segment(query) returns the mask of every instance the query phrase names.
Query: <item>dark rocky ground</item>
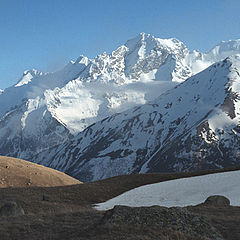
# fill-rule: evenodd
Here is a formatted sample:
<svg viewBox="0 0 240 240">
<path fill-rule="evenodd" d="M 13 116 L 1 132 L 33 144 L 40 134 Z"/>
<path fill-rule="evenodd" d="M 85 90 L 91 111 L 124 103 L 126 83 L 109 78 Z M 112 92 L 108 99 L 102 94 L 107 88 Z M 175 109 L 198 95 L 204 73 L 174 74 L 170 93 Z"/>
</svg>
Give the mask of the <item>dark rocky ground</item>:
<svg viewBox="0 0 240 240">
<path fill-rule="evenodd" d="M 0 189 L 0 212 L 4 203 L 15 202 L 24 209 L 14 216 L 0 216 L 0 240 L 11 239 L 17 240 L 26 239 L 65 239 L 88 239 L 92 240 L 103 239 L 138 239 L 147 240 L 153 239 L 174 240 L 221 239 L 221 235 L 224 239 L 231 240 L 236 240 L 240 239 L 240 207 L 233 207 L 228 205 L 227 201 L 220 201 L 220 204 L 210 204 L 201 204 L 197 206 L 193 206 L 178 210 L 171 210 L 164 208 L 153 209 L 142 208 L 142 210 L 131 208 L 127 211 L 121 211 L 116 214 L 123 220 L 115 221 L 114 215 L 108 211 L 107 213 L 97 211 L 92 208 L 92 204 L 104 201 L 133 188 L 143 185 L 172 179 L 181 177 L 185 177 L 208 173 L 207 171 L 199 173 L 163 174 L 134 174 L 126 176 L 121 176 L 95 182 L 70 186 L 48 188 L 44 187 L 4 188 Z M 146 216 L 150 219 L 157 219 L 153 225 L 150 220 L 146 220 Z M 203 228 L 196 228 L 197 224 L 204 226 Z M 167 211 L 167 214 L 161 215 L 163 211 Z M 133 214 L 125 215 L 125 212 Z M 177 219 L 177 223 L 173 221 L 173 219 Z M 154 224 L 156 221 L 160 224 Z M 139 211 L 143 212 L 139 215 Z"/>
</svg>

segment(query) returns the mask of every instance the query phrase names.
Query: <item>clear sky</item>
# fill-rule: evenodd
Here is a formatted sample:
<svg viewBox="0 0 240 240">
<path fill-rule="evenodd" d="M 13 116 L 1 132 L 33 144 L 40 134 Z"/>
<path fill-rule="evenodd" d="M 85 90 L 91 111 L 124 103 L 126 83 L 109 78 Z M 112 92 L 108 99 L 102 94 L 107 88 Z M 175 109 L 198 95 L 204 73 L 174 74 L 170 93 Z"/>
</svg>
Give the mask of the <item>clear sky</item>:
<svg viewBox="0 0 240 240">
<path fill-rule="evenodd" d="M 83 54 L 91 58 L 105 51 L 109 53 L 128 40 L 141 32 L 145 32 L 161 38 L 175 37 L 183 41 L 190 50 L 197 49 L 201 51 L 208 51 L 222 40 L 235 39 L 240 38 L 240 0 L 234 0 L 113 0 L 0 0 L 0 88 L 3 89 L 17 82 L 21 76 L 24 70 L 33 68 L 43 71 L 54 71 L 64 66 L 68 61 L 76 59 L 79 55 Z"/>
</svg>

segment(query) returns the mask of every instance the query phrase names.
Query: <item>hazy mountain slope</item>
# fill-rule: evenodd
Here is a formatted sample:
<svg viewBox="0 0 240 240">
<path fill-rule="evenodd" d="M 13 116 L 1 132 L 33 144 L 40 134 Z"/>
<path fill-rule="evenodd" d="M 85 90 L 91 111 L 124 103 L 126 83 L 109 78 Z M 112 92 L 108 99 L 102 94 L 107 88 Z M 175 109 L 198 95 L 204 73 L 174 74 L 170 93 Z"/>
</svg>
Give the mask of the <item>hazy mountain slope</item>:
<svg viewBox="0 0 240 240">
<path fill-rule="evenodd" d="M 240 56 L 236 55 L 212 66 L 165 93 L 155 100 L 144 105 L 107 118 L 89 127 L 79 134 L 72 140 L 39 155 L 33 160 L 63 171 L 84 181 L 95 180 L 121 174 L 126 174 L 134 172 L 175 171 L 181 171 L 211 168 L 218 168 L 235 165 L 239 162 L 240 128 L 239 124 L 240 116 Z"/>
</svg>

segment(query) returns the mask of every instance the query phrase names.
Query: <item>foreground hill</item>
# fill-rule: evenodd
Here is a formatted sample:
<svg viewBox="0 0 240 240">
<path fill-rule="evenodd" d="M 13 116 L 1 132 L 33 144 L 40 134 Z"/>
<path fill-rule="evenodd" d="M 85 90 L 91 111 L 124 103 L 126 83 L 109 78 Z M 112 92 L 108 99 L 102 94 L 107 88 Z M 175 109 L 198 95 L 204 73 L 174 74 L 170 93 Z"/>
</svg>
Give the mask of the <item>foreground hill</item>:
<svg viewBox="0 0 240 240">
<path fill-rule="evenodd" d="M 239 149 L 240 141 L 240 54 L 214 64 L 205 70 L 190 78 L 176 87 L 168 91 L 155 100 L 146 104 L 112 116 L 90 126 L 71 140 L 50 149 L 39 154 L 33 161 L 58 169 L 83 181 L 92 181 L 122 174 L 127 174 L 135 172 L 174 172 L 222 168 L 239 165 L 240 159 Z"/>
<path fill-rule="evenodd" d="M 38 186 L 45 187 L 62 186 L 67 185 L 80 184 L 81 182 L 63 173 L 56 170 L 26 161 L 19 159 L 7 157 L 0 156 L 0 188 L 15 187 Z"/>
<path fill-rule="evenodd" d="M 3 201 L 16 201 L 24 208 L 25 215 L 18 217 L 0 217 L 0 234 L 1 240 L 16 239 L 20 240 L 45 239 L 97 240 L 106 239 L 133 240 L 138 239 L 151 240 L 155 239 L 170 240 L 207 240 L 216 238 L 203 238 L 190 235 L 185 233 L 182 229 L 176 230 L 159 227 L 157 221 L 152 225 L 137 225 L 133 223 L 123 224 L 105 224 L 106 217 L 105 212 L 97 211 L 92 208 L 92 204 L 103 202 L 131 189 L 145 185 L 178 178 L 214 173 L 214 171 L 203 172 L 166 174 L 135 174 L 120 176 L 89 183 L 57 187 L 37 187 L 15 188 L 0 188 L 0 209 Z M 190 220 L 187 227 L 191 227 L 190 223 L 196 228 L 195 223 L 211 224 L 223 236 L 225 240 L 234 240 L 240 238 L 239 223 L 240 225 L 240 208 L 231 206 L 214 206 L 202 204 L 194 207 L 179 209 L 173 212 L 174 222 L 179 221 L 182 225 L 190 216 Z M 135 213 L 130 216 L 130 220 L 137 216 L 134 209 L 130 209 L 128 213 Z M 168 221 L 172 210 L 163 210 L 170 214 L 164 215 L 164 219 Z M 141 208 L 143 212 L 148 213 L 148 209 Z M 43 200 L 43 195 L 47 196 L 47 200 Z M 143 215 L 137 220 L 141 222 Z M 154 215 L 154 219 L 158 218 L 158 215 Z M 202 225 L 197 228 L 201 231 Z M 107 215 L 112 214 L 107 211 Z M 205 231 L 204 234 L 209 234 Z M 182 220 L 181 216 L 185 219 Z"/>
</svg>

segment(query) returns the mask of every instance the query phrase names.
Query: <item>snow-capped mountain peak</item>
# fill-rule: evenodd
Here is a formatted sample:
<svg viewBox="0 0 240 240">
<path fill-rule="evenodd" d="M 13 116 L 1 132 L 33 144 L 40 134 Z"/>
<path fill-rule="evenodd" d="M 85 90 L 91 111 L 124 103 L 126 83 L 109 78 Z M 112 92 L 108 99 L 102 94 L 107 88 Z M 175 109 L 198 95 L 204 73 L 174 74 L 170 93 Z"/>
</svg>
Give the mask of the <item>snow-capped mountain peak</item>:
<svg viewBox="0 0 240 240">
<path fill-rule="evenodd" d="M 28 159 L 35 154 L 72 138 L 72 134 L 75 135 L 81 132 L 89 126 L 114 114 L 122 112 L 133 107 L 151 102 L 164 92 L 175 87 L 181 82 L 190 86 L 183 90 L 186 96 L 192 96 L 184 102 L 187 107 L 196 102 L 195 111 L 199 113 L 211 102 L 215 103 L 212 97 L 210 102 L 205 101 L 208 88 L 215 89 L 210 95 L 215 96 L 217 105 L 219 98 L 225 96 L 222 90 L 217 97 L 215 93 L 221 88 L 215 81 L 216 76 L 221 79 L 221 74 L 226 76 L 230 73 L 225 72 L 216 65 L 200 79 L 195 81 L 202 83 L 195 84 L 193 80 L 184 82 L 188 78 L 229 54 L 239 53 L 238 39 L 235 43 L 223 43 L 217 50 L 213 50 L 208 53 L 190 52 L 182 42 L 174 38 L 166 39 L 161 39 L 145 33 L 141 33 L 136 37 L 128 41 L 110 54 L 104 53 L 90 59 L 81 55 L 74 61 L 69 62 L 63 69 L 52 73 L 44 73 L 34 70 L 24 72 L 23 76 L 17 84 L 4 90 L 0 95 L 0 111 L 0 154 L 13 156 Z M 161 101 L 164 107 L 160 109 L 165 115 L 171 114 L 173 121 L 179 122 L 173 117 L 179 113 L 183 118 L 178 107 L 170 113 L 171 106 L 181 102 L 184 94 L 179 94 L 169 99 L 167 93 L 159 98 L 165 98 L 166 103 Z M 236 98 L 237 84 L 226 90 L 230 96 L 222 105 L 220 113 L 228 112 L 227 118 L 238 114 L 232 110 L 233 102 L 236 110 L 237 106 Z M 172 128 L 171 124 L 165 118 L 166 129 Z M 219 70 L 214 79 L 213 75 L 215 67 Z M 192 121 L 197 117 L 191 110 Z M 212 76 L 212 84 L 205 80 Z M 194 87 L 198 89 L 202 94 L 193 91 Z M 236 136 L 238 130 L 233 130 Z M 194 96 L 188 92 L 194 92 Z M 237 62 L 238 60 L 228 60 Z M 230 77 L 232 82 L 234 77 Z M 121 122 L 116 123 L 121 126 Z"/>
<path fill-rule="evenodd" d="M 240 39 L 235 39 L 237 40 L 233 40 L 223 41 L 212 49 L 212 50 L 209 51 L 209 55 L 210 54 L 216 58 L 219 58 L 219 54 L 220 55 L 222 59 L 222 57 L 226 57 L 237 54 L 236 53 L 236 51 L 240 52 Z"/>
<path fill-rule="evenodd" d="M 214 64 L 205 70 L 166 92 L 153 101 L 107 118 L 87 128 L 76 136 L 73 140 L 41 154 L 36 157 L 35 161 L 39 162 L 44 159 L 43 164 L 59 169 L 84 181 L 95 180 L 121 174 L 126 174 L 134 172 L 175 171 L 182 171 L 231 166 L 240 161 L 239 147 L 240 141 L 240 73 L 240 56 L 236 55 Z"/>
<path fill-rule="evenodd" d="M 33 69 L 32 70 L 28 70 L 24 71 L 22 78 L 21 78 L 15 86 L 15 87 L 19 87 L 23 85 L 27 84 L 32 81 L 33 78 L 43 75 L 43 73 L 37 70 Z"/>
<path fill-rule="evenodd" d="M 86 56 L 82 55 L 80 55 L 74 63 L 83 64 L 86 66 L 88 65 L 90 61 Z"/>
<path fill-rule="evenodd" d="M 205 69 L 209 66 L 214 63 L 225 59 L 226 58 L 240 53 L 240 39 L 236 39 L 236 40 L 223 41 L 219 44 L 206 53 L 201 53 L 197 51 L 194 51 L 188 54 L 186 58 L 186 62 L 190 67 L 192 69 L 192 73 L 195 74 Z"/>
<path fill-rule="evenodd" d="M 169 39 L 162 39 L 153 37 L 149 34 L 142 33 L 136 37 L 126 42 L 125 46 L 126 46 L 128 50 L 125 59 L 126 67 L 125 72 L 128 77 L 133 78 L 138 78 L 142 74 L 147 74 L 152 75 L 154 80 L 168 80 L 173 81 L 180 82 L 184 80 L 191 75 L 190 69 L 186 66 L 184 66 L 184 59 L 187 55 L 188 51 L 186 47 L 182 42 L 178 40 L 173 38 Z M 176 63 L 171 67 L 162 67 L 166 62 L 169 55 L 174 56 Z"/>
</svg>

